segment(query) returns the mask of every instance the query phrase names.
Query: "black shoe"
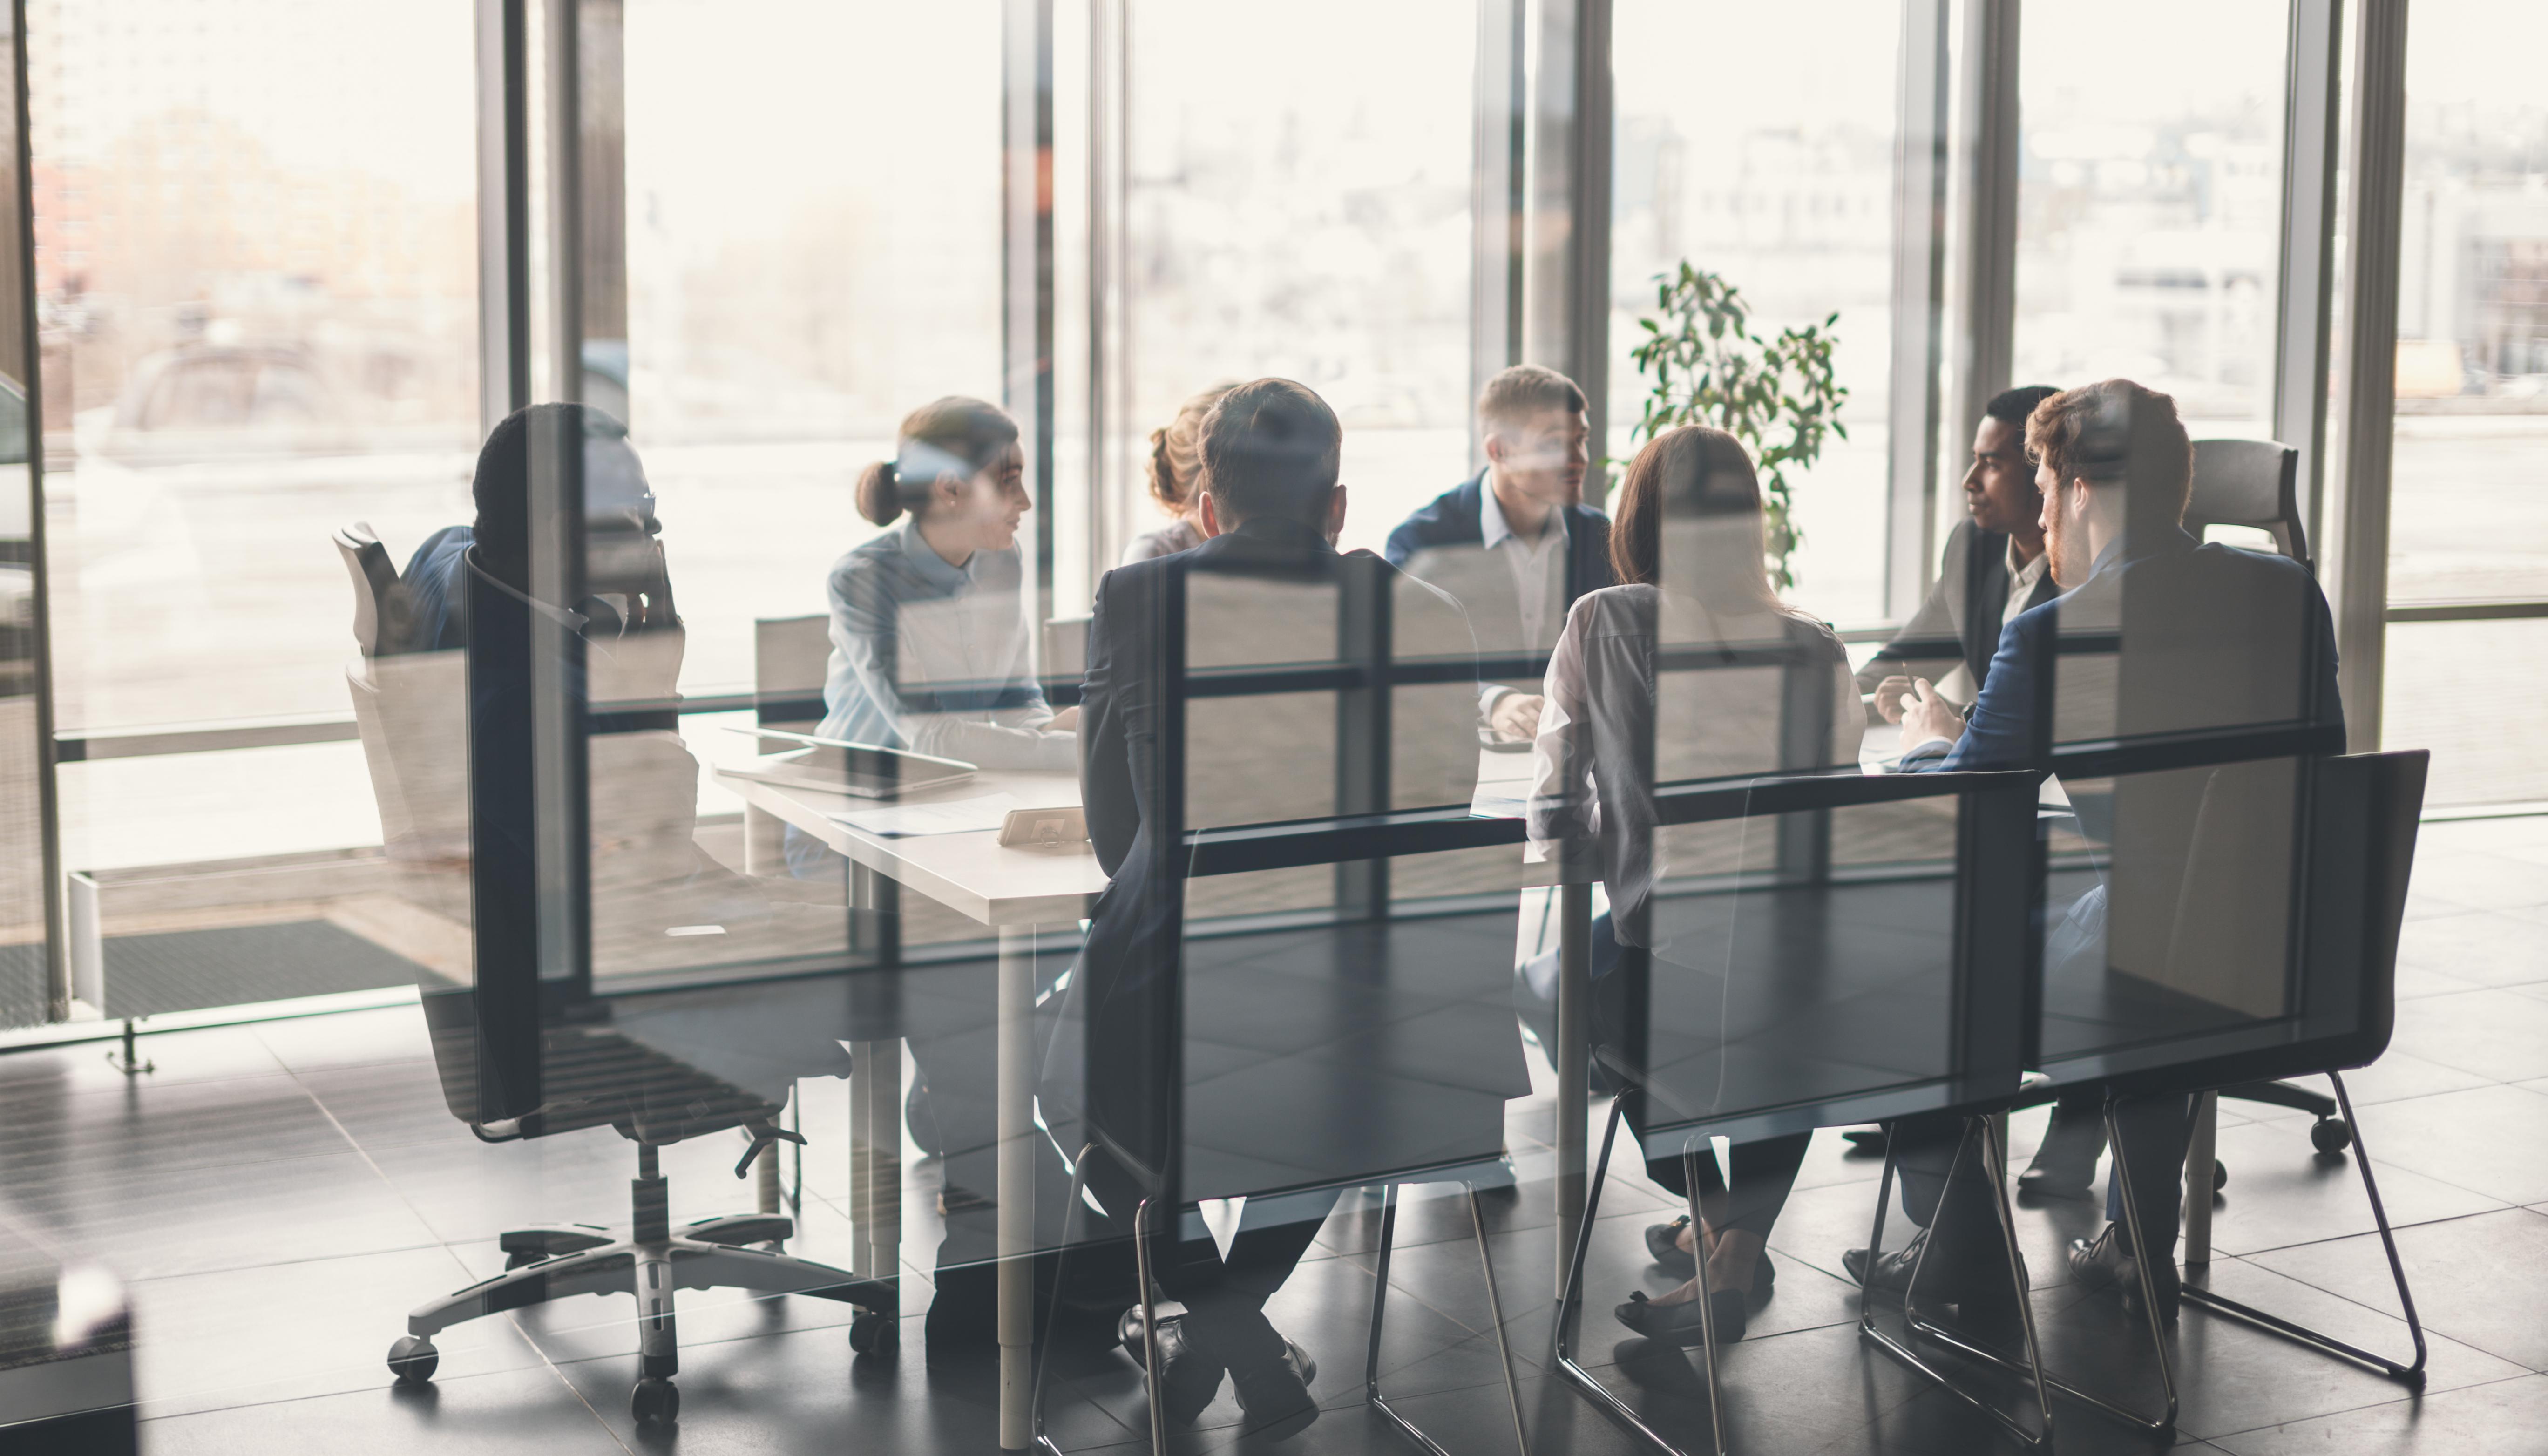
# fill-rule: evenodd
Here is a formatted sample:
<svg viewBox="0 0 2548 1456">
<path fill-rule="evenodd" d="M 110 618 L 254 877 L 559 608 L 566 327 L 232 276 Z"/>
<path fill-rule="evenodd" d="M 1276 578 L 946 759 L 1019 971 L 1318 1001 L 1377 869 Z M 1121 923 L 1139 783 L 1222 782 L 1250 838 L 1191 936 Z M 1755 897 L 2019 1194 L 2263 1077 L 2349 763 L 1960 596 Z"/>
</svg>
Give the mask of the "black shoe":
<svg viewBox="0 0 2548 1456">
<path fill-rule="evenodd" d="M 2085 1289 L 2118 1288 L 2128 1310 L 2139 1312 L 2141 1293 L 2137 1259 L 2123 1241 L 2120 1226 L 2111 1224 L 2094 1240 L 2072 1239 L 2067 1257 L 2074 1279 Z M 2177 1320 L 2182 1295 L 2181 1276 L 2172 1258 L 2151 1262 L 2149 1271 L 2161 1324 L 2172 1324 Z"/>
<path fill-rule="evenodd" d="M 1171 1316 L 1161 1320 L 1157 1335 L 1161 1356 L 1160 1385 L 1165 1415 L 1170 1424 L 1189 1425 L 1199 1418 L 1218 1394 L 1224 1375 L 1223 1365 L 1196 1352 L 1184 1335 L 1181 1317 Z M 1141 1309 L 1137 1306 L 1124 1313 L 1119 1325 L 1122 1345 L 1135 1363 L 1146 1370 L 1146 1345 Z"/>
<path fill-rule="evenodd" d="M 1928 1238 L 1928 1230 L 1923 1229 L 1902 1247 L 1885 1253 L 1876 1259 L 1872 1275 L 1867 1271 L 1868 1248 L 1855 1248 L 1845 1251 L 1842 1260 L 1845 1272 L 1870 1292 L 1899 1296 L 1908 1288 L 1912 1272 L 1919 1260 Z"/>
<path fill-rule="evenodd" d="M 1684 1280 L 1695 1277 L 1697 1269 L 1695 1254 L 1678 1247 L 1679 1232 L 1689 1226 L 1689 1218 L 1684 1215 L 1668 1224 L 1647 1226 L 1644 1236 L 1653 1261 L 1667 1272 Z M 1754 1300 L 1767 1300 L 1774 1290 L 1776 1268 L 1765 1249 L 1758 1259 L 1750 1291 Z"/>
<path fill-rule="evenodd" d="M 1298 1433 L 1319 1419 L 1320 1410 L 1308 1388 L 1318 1372 L 1316 1363 L 1298 1343 L 1287 1338 L 1282 1356 L 1249 1368 L 1229 1370 L 1234 1395 L 1246 1416 L 1242 1429 L 1272 1439 L 1283 1439 Z"/>
<path fill-rule="evenodd" d="M 2091 1196 L 2097 1163 L 2105 1145 L 2103 1122 L 2098 1118 L 2064 1119 L 2057 1108 L 2029 1166 L 2016 1180 L 2018 1196 L 2028 1201 L 2085 1198 Z"/>
<path fill-rule="evenodd" d="M 1649 1339 L 1685 1348 L 1700 1346 L 1704 1340 L 1701 1312 L 1695 1299 L 1671 1305 L 1656 1305 L 1641 1291 L 1632 1292 L 1628 1302 L 1615 1307 L 1614 1314 L 1621 1323 Z M 1748 1320 L 1748 1302 L 1742 1290 L 1716 1290 L 1706 1295 L 1715 1323 L 1716 1341 L 1721 1345 L 1742 1339 Z"/>
</svg>

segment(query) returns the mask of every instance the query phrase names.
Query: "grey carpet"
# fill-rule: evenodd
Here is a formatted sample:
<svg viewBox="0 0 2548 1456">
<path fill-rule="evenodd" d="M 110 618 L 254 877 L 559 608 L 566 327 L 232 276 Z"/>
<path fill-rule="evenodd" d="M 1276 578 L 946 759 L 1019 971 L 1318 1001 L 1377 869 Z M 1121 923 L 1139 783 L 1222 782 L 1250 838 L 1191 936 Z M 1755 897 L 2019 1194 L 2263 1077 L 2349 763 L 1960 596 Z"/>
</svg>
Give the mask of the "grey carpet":
<svg viewBox="0 0 2548 1456">
<path fill-rule="evenodd" d="M 113 1018 L 136 1017 L 418 983 L 419 976 L 440 980 L 414 962 L 331 923 L 313 921 L 107 938 L 104 948 L 107 1016 Z M 41 978 L 37 979 L 36 1016 L 42 1016 Z"/>
</svg>

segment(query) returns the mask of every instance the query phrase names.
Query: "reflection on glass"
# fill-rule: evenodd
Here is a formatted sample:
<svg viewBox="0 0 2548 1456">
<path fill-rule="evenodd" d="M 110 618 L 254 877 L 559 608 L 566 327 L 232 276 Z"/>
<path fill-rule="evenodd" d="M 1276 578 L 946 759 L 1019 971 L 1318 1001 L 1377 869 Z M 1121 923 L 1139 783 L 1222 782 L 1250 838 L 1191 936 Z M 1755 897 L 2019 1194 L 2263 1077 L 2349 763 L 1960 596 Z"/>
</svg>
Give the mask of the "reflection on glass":
<svg viewBox="0 0 2548 1456">
<path fill-rule="evenodd" d="M 1302 380 L 1330 401 L 1346 427 L 1344 478 L 1355 503 L 1342 545 L 1378 549 L 1392 524 L 1460 478 L 1467 464 L 1475 7 L 1458 0 L 1369 6 L 1342 0 L 1286 6 L 1279 21 L 1231 31 L 1227 12 L 1174 2 L 1131 5 L 1128 205 L 1130 418 L 1143 437 L 1196 392 L 1220 382 L 1273 375 Z M 1138 534 L 1161 523 L 1137 477 L 1117 484 L 1133 498 L 1124 517 Z"/>
<path fill-rule="evenodd" d="M 1639 375 L 1627 352 L 1645 336 L 1634 320 L 1654 311 L 1654 277 L 1684 262 L 1723 275 L 1754 306 L 1756 331 L 1816 323 L 1837 309 L 1837 379 L 1852 392 L 1843 416 L 1850 438 L 1832 440 L 1797 492 L 1796 518 L 1806 539 L 1794 565 L 1803 599 L 1843 623 L 1882 617 L 1884 535 L 1899 27 L 1888 19 L 1834 26 L 1807 10 L 1735 4 L 1640 0 L 1617 7 L 1613 57 L 1617 120 L 1612 230 L 1609 434 L 1595 449 L 1622 463 L 1635 451 L 1629 435 L 1652 380 Z M 1713 65 L 1704 84 L 1691 84 L 1690 57 L 1785 54 L 1810 49 L 1811 65 Z"/>
<path fill-rule="evenodd" d="M 2548 596 L 2548 501 L 2535 487 L 2548 460 L 2548 108 L 2524 59 L 2548 46 L 2548 15 L 2532 8 L 2437 0 L 2412 11 L 2407 57 L 2407 129 L 2402 206 L 2397 405 L 2392 472 L 2390 596 L 2396 601 Z M 2451 700 L 2504 732 L 2520 720 L 2455 692 Z M 2437 752 L 2435 791 L 2456 773 Z M 2389 747 L 2442 741 L 2400 736 L 2391 727 Z M 2481 660 L 2469 659 L 2459 673 L 2476 675 Z"/>
<path fill-rule="evenodd" d="M 25 266 L 14 229 L 0 245 L 0 295 L 13 302 L 0 308 L 0 1028 L 32 1025 L 46 1019 L 48 994 L 39 750 L 36 563 L 32 526 L 35 501 L 23 320 L 14 306 L 23 289 Z M 16 156 L 14 118 L 0 124 L 0 155 Z M 19 39 L 12 30 L 0 59 L 11 59 Z M 15 183 L 15 164 L 0 165 L 0 175 Z"/>
<path fill-rule="evenodd" d="M 2020 84 L 2021 145 L 2013 378 L 2066 387 L 2127 376 L 2176 398 L 2186 420 L 2219 423 L 2196 432 L 2270 435 L 2288 15 L 2280 8 L 2163 0 L 2130 9 L 2054 6 L 2031 8 L 2025 18 Z"/>
</svg>

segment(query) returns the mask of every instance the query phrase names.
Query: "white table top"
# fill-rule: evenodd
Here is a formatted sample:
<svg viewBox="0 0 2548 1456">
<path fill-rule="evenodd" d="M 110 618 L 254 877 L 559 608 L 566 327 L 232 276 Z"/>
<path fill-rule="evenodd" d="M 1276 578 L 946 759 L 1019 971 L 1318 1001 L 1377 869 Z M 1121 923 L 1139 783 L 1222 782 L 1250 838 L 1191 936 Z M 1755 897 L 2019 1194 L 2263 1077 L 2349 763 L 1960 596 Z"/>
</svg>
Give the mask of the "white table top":
<svg viewBox="0 0 2548 1456">
<path fill-rule="evenodd" d="M 878 809 L 877 802 L 849 795 L 769 783 L 720 772 L 720 781 L 752 805 L 817 838 L 839 854 L 986 926 L 1019 926 L 1072 922 L 1085 918 L 1108 881 L 1090 845 L 1084 841 L 1056 850 L 999 846 L 997 830 L 895 837 L 875 835 L 838 822 L 831 813 Z M 1069 774 L 983 772 L 964 783 L 940 790 L 904 795 L 899 804 L 928 804 L 1006 792 L 1027 808 L 1077 804 L 1080 795 L 1077 776 Z"/>
</svg>

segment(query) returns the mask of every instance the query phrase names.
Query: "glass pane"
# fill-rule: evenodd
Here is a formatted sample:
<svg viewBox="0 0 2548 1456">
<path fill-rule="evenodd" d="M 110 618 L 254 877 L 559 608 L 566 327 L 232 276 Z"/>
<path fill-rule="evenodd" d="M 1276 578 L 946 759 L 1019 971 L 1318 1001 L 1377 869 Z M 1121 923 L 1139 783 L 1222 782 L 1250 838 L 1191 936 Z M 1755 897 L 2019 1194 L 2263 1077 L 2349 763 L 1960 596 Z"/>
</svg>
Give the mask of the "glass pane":
<svg viewBox="0 0 2548 1456">
<path fill-rule="evenodd" d="M 353 591 L 351 543 L 376 531 L 389 574 L 436 527 L 467 520 L 479 414 L 476 97 L 473 7 L 462 0 L 395 7 L 318 7 L 283 0 L 212 8 L 156 0 L 137 6 L 32 6 L 29 41 L 38 308 L 45 340 L 48 579 L 58 726 L 80 734 L 300 717 L 325 740 L 223 752 L 115 756 L 108 741 L 60 772 L 64 867 L 94 884 L 106 1012 L 132 1015 L 412 984 L 466 949 L 466 912 L 400 892 L 404 863 L 382 853 L 387 821 L 409 829 L 405 797 L 350 729 L 363 594 Z"/>
<path fill-rule="evenodd" d="M 1644 335 L 1637 319 L 1656 315 L 1655 277 L 1684 263 L 1722 275 L 1751 304 L 1756 334 L 1820 322 L 1837 310 L 1837 374 L 1850 394 L 1841 415 L 1850 437 L 1829 439 L 1822 459 L 1796 481 L 1795 517 L 1805 540 L 1793 562 L 1796 600 L 1841 623 L 1882 618 L 1897 81 L 1900 23 L 1887 8 L 1865 7 L 1845 26 L 1804 10 L 1731 3 L 1636 0 L 1618 5 L 1614 21 L 1615 143 L 1607 451 L 1621 470 L 1636 450 L 1631 434 L 1653 380 L 1640 375 L 1628 353 Z M 1804 66 L 1734 64 L 1711 68 L 1705 85 L 1692 84 L 1692 55 L 1790 55 L 1808 48 L 1814 63 Z"/>
<path fill-rule="evenodd" d="M 2016 383 L 2070 387 L 2121 375 L 2173 396 L 2195 435 L 2270 435 L 2287 42 L 2285 7 L 2160 0 L 2138 7 L 2038 6 L 2026 11 L 2020 87 L 2022 130 L 2013 375 Z"/>
<path fill-rule="evenodd" d="M 2426 804 L 2444 805 L 2548 799 L 2548 688 L 2526 674 L 2500 670 L 2548 645 L 2548 620 L 2516 620 L 2396 624 L 2388 628 L 2384 682 L 2383 749 L 2427 748 L 2433 753 Z"/>
<path fill-rule="evenodd" d="M 0 239 L 0 1028 L 36 1024 L 46 1017 L 47 978 L 40 802 L 35 619 L 34 493 L 23 321 L 17 303 L 24 291 L 25 265 L 14 228 Z M 0 179 L 17 195 L 15 114 L 0 123 Z M 6 19 L 0 21 L 7 38 L 0 61 L 13 61 L 19 39 Z"/>
<path fill-rule="evenodd" d="M 1117 482 L 1135 535 L 1168 524 L 1146 493 L 1147 432 L 1170 422 L 1182 401 L 1216 384 L 1277 374 L 1306 383 L 1328 401 L 1344 424 L 1343 478 L 1352 500 L 1340 546 L 1378 549 L 1397 522 L 1468 474 L 1471 234 L 1475 7 L 1466 0 L 1424 0 L 1381 6 L 1317 0 L 1285 8 L 1281 23 L 1233 27 L 1228 12 L 1210 6 L 1140 2 L 1130 7 L 1127 237 L 1131 430 L 1140 438 L 1128 479 Z"/>
<path fill-rule="evenodd" d="M 2548 13 L 2459 0 L 2434 0 L 2413 9 L 2409 50 L 2389 593 L 2392 600 L 2548 596 L 2548 501 L 2536 487 L 2548 458 L 2548 210 L 2539 191 L 2548 178 L 2548 107 L 2524 58 L 2548 48 Z M 2435 763 L 2436 785 L 2449 770 Z"/>
</svg>

